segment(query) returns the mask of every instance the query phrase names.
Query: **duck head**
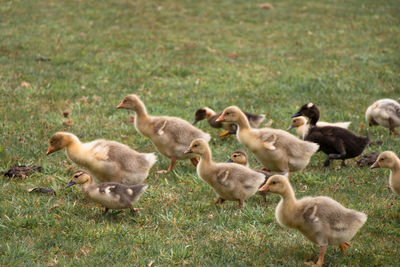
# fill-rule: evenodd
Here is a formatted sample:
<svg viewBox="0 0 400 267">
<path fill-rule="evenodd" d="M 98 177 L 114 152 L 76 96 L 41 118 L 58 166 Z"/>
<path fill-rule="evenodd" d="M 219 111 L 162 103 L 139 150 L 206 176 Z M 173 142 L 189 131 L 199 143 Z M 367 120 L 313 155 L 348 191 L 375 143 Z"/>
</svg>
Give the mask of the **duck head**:
<svg viewBox="0 0 400 267">
<path fill-rule="evenodd" d="M 130 94 L 130 95 L 125 96 L 121 102 L 117 107 L 117 109 L 124 109 L 135 110 L 142 105 L 142 102 L 138 96 L 134 94 Z"/>
<path fill-rule="evenodd" d="M 244 151 L 238 150 L 239 151 L 234 151 L 231 156 L 227 161 L 228 162 L 232 162 L 243 165 L 247 165 L 247 155 Z"/>
<path fill-rule="evenodd" d="M 207 114 L 206 108 L 200 108 L 202 109 L 198 109 L 195 114 L 195 119 L 192 124 L 194 125 L 199 121 L 204 120 L 206 118 L 206 114 Z"/>
<path fill-rule="evenodd" d="M 196 139 L 192 141 L 189 147 L 184 153 L 187 154 L 192 153 L 200 155 L 204 154 L 208 149 L 208 145 L 207 142 L 202 139 Z"/>
<path fill-rule="evenodd" d="M 265 184 L 265 185 L 260 188 L 259 191 L 262 192 L 269 192 L 276 193 L 282 195 L 284 194 L 288 186 L 289 181 L 288 178 L 288 174 L 284 175 L 274 175 L 268 178 L 268 180 Z"/>
<path fill-rule="evenodd" d="M 292 115 L 291 118 L 298 117 L 303 115 L 309 118 L 310 118 L 310 124 L 315 125 L 319 119 L 320 115 L 319 109 L 318 109 L 316 105 L 310 102 L 311 103 L 305 104 L 300 108 L 298 112 Z"/>
<path fill-rule="evenodd" d="M 294 117 L 291 119 L 291 123 L 287 130 L 291 130 L 290 129 L 299 127 L 305 124 L 306 122 L 306 118 L 302 116 L 298 116 L 300 117 Z"/>
<path fill-rule="evenodd" d="M 242 112 L 239 107 L 235 106 L 231 106 L 224 109 L 224 110 L 220 116 L 221 117 L 217 118 L 216 122 L 235 122 L 239 121 L 241 112 Z"/>
<path fill-rule="evenodd" d="M 385 151 L 380 154 L 377 159 L 374 163 L 370 168 L 372 169 L 377 168 L 387 168 L 391 169 L 391 168 L 395 167 L 397 155 L 394 152 L 390 151 Z"/>
<path fill-rule="evenodd" d="M 73 173 L 72 178 L 66 186 L 66 188 L 70 187 L 76 184 L 83 184 L 90 181 L 91 179 L 90 175 L 85 171 L 81 170 L 78 170 Z"/>
<path fill-rule="evenodd" d="M 49 140 L 49 146 L 47 150 L 46 155 L 49 155 L 66 147 L 73 141 L 71 140 L 75 137 L 72 134 L 64 132 L 56 132 Z"/>
</svg>

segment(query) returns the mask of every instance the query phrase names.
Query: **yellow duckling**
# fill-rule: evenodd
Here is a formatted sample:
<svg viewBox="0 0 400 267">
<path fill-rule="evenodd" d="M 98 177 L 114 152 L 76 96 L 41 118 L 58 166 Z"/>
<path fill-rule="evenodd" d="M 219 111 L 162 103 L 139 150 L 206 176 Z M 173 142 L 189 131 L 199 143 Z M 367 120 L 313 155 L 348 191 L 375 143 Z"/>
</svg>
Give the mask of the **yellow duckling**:
<svg viewBox="0 0 400 267">
<path fill-rule="evenodd" d="M 265 185 L 259 189 L 263 192 L 271 192 L 281 195 L 281 200 L 277 206 L 275 212 L 276 219 L 281 226 L 297 229 L 311 241 L 320 246 L 320 254 L 316 265 L 321 267 L 324 262 L 324 256 L 328 245 L 338 245 L 344 254 L 349 245 L 348 241 L 350 241 L 367 220 L 367 214 L 346 208 L 331 198 L 323 196 L 315 197 L 305 197 L 301 199 L 297 199 L 287 176 L 279 175 L 275 175 L 270 177 Z"/>
<path fill-rule="evenodd" d="M 194 139 L 185 153 L 194 153 L 200 155 L 200 161 L 197 167 L 197 172 L 200 177 L 210 185 L 219 196 L 216 204 L 222 204 L 225 200 L 238 201 L 239 205 L 239 208 L 242 208 L 246 199 L 255 194 L 266 179 L 264 174 L 252 170 L 239 164 L 225 163 L 218 163 L 213 161 L 211 152 L 208 143 L 201 139 Z"/>
<path fill-rule="evenodd" d="M 371 169 L 378 168 L 389 168 L 391 172 L 390 171 L 389 181 L 390 187 L 394 193 L 399 195 L 400 193 L 400 160 L 394 152 L 390 151 L 385 151 L 380 154 L 377 159 L 375 163 L 370 167 Z"/>
<path fill-rule="evenodd" d="M 101 182 L 118 182 L 131 185 L 140 183 L 144 181 L 148 175 L 150 169 L 155 163 L 158 157 L 153 153 L 140 153 L 123 144 L 117 142 L 100 139 L 86 143 L 82 143 L 77 136 L 71 133 L 63 132 L 58 132 L 49 139 L 49 146 L 46 154 L 49 155 L 66 147 L 66 153 L 68 158 L 77 164 L 86 168 Z"/>
<path fill-rule="evenodd" d="M 227 162 L 231 162 L 239 164 L 244 166 L 249 167 L 248 158 L 246 152 L 245 152 L 241 150 L 233 151 L 231 156 L 227 161 Z M 269 172 L 263 169 L 259 169 L 261 170 L 254 170 L 256 171 L 264 174 L 266 179 L 265 182 L 267 181 L 270 176 L 272 176 L 273 175 Z M 267 201 L 266 197 L 267 193 L 263 192 L 258 192 L 263 198 L 264 202 L 266 203 Z"/>
<path fill-rule="evenodd" d="M 267 128 L 256 129 L 250 127 L 248 120 L 242 111 L 237 106 L 230 106 L 224 110 L 222 114 L 216 121 L 225 121 L 234 123 L 238 126 L 237 137 L 240 143 L 247 147 L 265 167 L 269 171 L 285 172 L 292 171 L 290 172 L 301 170 L 307 166 L 311 157 L 318 150 L 319 145 L 314 143 L 301 140 L 287 132 L 282 130 Z"/>
<path fill-rule="evenodd" d="M 144 184 L 129 186 L 118 183 L 108 182 L 107 183 L 95 184 L 91 176 L 86 172 L 82 170 L 74 171 L 72 178 L 69 182 L 66 187 L 67 188 L 76 184 L 82 184 L 82 192 L 88 200 L 99 203 L 105 207 L 105 210 L 103 214 L 107 213 L 109 209 L 124 209 L 129 208 L 135 214 L 135 209 L 131 206 L 138 201 L 140 197 L 144 192 L 147 189 L 148 185 Z"/>
<path fill-rule="evenodd" d="M 148 115 L 144 104 L 137 95 L 132 94 L 125 97 L 117 107 L 119 110 L 120 108 L 132 110 L 136 113 L 135 120 L 135 128 L 140 134 L 150 139 L 153 144 L 159 152 L 170 159 L 170 165 L 167 170 L 158 171 L 157 173 L 165 173 L 172 170 L 177 159 L 190 159 L 195 166 L 197 165 L 198 161 L 194 154 L 185 154 L 184 152 L 193 139 L 201 138 L 208 142 L 210 140 L 210 136 L 181 118 L 165 116 L 152 116 Z"/>
</svg>

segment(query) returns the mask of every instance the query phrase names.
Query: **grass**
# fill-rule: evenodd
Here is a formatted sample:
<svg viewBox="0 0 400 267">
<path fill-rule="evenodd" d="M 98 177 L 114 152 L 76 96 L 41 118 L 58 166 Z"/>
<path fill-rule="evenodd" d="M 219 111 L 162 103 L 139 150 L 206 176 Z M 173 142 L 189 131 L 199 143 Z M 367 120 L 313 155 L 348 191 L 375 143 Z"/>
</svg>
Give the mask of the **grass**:
<svg viewBox="0 0 400 267">
<path fill-rule="evenodd" d="M 258 196 L 251 197 L 243 210 L 237 210 L 237 203 L 228 202 L 221 207 L 213 205 L 216 197 L 211 188 L 200 179 L 189 162 L 178 162 L 173 173 L 159 176 L 154 171 L 168 167 L 169 161 L 162 155 L 146 180 L 150 187 L 137 205 L 142 211 L 135 217 L 128 212 L 115 212 L 103 217 L 98 206 L 85 200 L 78 188 L 66 191 L 64 187 L 76 167 L 62 152 L 45 157 L 48 139 L 54 132 L 61 130 L 73 132 L 85 141 L 101 138 L 116 140 L 144 152 L 154 151 L 150 141 L 140 136 L 129 122 L 127 111 L 116 110 L 116 106 L 127 93 L 135 93 L 141 96 L 151 114 L 166 114 L 192 121 L 197 108 L 207 105 L 218 111 L 233 103 L 251 112 L 264 113 L 275 122 L 272 127 L 286 129 L 292 115 L 302 104 L 312 101 L 320 107 L 323 121 L 352 121 L 351 130 L 384 142 L 381 146 L 368 147 L 365 152 L 399 150 L 398 137 L 390 136 L 385 128 L 368 128 L 364 121 L 364 113 L 368 105 L 380 98 L 398 98 L 400 91 L 399 17 L 400 7 L 398 1 L 353 0 L 349 1 L 270 1 L 275 9 L 267 10 L 257 7 L 262 1 L 74 1 L 21 1 L 3 1 L 0 5 L 0 84 L 1 96 L 0 169 L 6 170 L 11 164 L 32 164 L 44 166 L 43 172 L 32 175 L 24 180 L 1 178 L 0 186 L 0 265 L 150 265 L 243 266 L 247 265 L 302 266 L 304 259 L 316 259 L 319 249 L 296 231 L 280 228 L 273 215 L 280 197 L 271 195 L 266 206 Z M 366 212 L 370 218 L 355 238 L 345 257 L 337 248 L 327 249 L 326 266 L 394 266 L 398 264 L 398 242 L 400 235 L 400 217 L 399 200 L 388 188 L 388 170 L 359 169 L 353 159 L 345 169 L 337 161 L 328 169 L 322 168 L 324 155 L 318 153 L 303 172 L 293 173 L 291 179 L 298 197 L 309 195 L 328 195 L 350 208 Z M 222 140 L 216 137 L 218 132 L 202 122 L 199 127 L 212 134 L 211 146 L 215 161 L 225 161 L 231 152 L 242 147 L 233 137 Z M 57 196 L 30 194 L 25 189 L 36 186 L 52 186 L 57 192 Z M 71 126 L 63 125 L 62 111 L 71 107 Z M 35 61 L 38 56 L 49 57 L 52 61 Z M 252 156 L 251 166 L 261 167 Z"/>
</svg>

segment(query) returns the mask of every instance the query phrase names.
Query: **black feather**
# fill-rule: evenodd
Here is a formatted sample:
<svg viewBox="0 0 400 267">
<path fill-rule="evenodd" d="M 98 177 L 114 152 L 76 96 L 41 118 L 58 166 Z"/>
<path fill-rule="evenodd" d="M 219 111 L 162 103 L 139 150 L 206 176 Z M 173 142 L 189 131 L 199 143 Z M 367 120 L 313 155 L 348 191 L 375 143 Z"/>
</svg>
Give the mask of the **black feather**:
<svg viewBox="0 0 400 267">
<path fill-rule="evenodd" d="M 357 135 L 347 129 L 331 126 L 319 127 L 315 126 L 318 121 L 320 113 L 318 108 L 312 104 L 305 104 L 300 109 L 298 113 L 302 114 L 310 119 L 310 130 L 304 140 L 309 141 L 319 144 L 320 146 L 319 150 L 328 155 L 328 157 L 324 165 L 328 167 L 331 159 L 339 159 L 343 160 L 356 157 L 361 154 L 370 141 L 368 137 Z"/>
</svg>

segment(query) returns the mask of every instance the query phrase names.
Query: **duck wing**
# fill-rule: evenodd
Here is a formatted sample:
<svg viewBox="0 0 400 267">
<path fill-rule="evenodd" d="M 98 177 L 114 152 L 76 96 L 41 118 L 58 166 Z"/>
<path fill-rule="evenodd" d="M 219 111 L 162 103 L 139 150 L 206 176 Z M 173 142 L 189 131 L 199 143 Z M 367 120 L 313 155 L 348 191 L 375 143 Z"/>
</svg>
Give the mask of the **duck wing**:
<svg viewBox="0 0 400 267">
<path fill-rule="evenodd" d="M 161 117 L 154 121 L 154 132 L 161 137 L 160 139 L 167 143 L 173 142 L 181 145 L 186 146 L 190 145 L 192 140 L 198 138 L 202 138 L 207 141 L 209 141 L 210 137 L 209 135 L 203 132 L 199 129 L 193 126 L 188 122 L 182 119 L 174 117 Z"/>
<path fill-rule="evenodd" d="M 380 113 L 382 117 L 386 117 L 386 119 L 387 119 L 392 116 L 394 116 L 400 118 L 400 105 L 394 101 L 392 102 L 387 103 L 380 105 L 377 107 L 383 111 Z"/>
<path fill-rule="evenodd" d="M 328 225 L 331 230 L 339 232 L 348 230 L 354 222 L 358 222 L 360 220 L 359 216 L 359 212 L 345 208 L 339 203 L 332 199 L 328 197 L 317 197 L 312 199 L 303 207 L 303 218 L 307 223 L 312 225 L 315 224 Z"/>
</svg>

